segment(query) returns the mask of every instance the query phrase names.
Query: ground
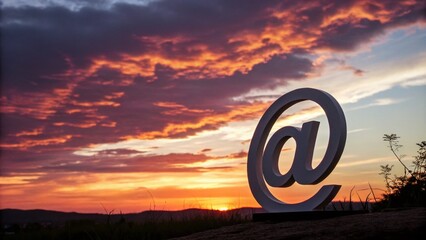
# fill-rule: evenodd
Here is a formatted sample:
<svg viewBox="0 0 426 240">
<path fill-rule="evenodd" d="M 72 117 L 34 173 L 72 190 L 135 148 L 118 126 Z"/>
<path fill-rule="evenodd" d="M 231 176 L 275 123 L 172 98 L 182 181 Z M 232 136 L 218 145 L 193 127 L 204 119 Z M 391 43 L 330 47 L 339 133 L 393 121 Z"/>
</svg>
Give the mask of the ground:
<svg viewBox="0 0 426 240">
<path fill-rule="evenodd" d="M 232 239 L 317 239 L 382 239 L 422 239 L 419 236 L 426 236 L 426 208 L 412 208 L 408 209 L 397 209 L 380 212 L 358 214 L 319 220 L 288 221 L 284 222 L 252 222 L 230 226 L 198 233 L 175 239 L 176 240 L 196 240 L 219 239 L 225 240 Z"/>
</svg>

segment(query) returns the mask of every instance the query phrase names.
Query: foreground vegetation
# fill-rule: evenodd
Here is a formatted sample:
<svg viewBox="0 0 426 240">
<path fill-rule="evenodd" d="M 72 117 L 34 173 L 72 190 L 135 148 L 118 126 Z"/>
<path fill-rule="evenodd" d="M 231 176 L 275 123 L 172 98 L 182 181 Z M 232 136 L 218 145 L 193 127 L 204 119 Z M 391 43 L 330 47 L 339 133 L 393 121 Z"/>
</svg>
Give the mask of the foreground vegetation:
<svg viewBox="0 0 426 240">
<path fill-rule="evenodd" d="M 395 134 L 386 134 L 382 137 L 384 141 L 388 142 L 388 146 L 398 161 L 404 167 L 404 175 L 400 176 L 395 175 L 391 178 L 391 173 L 393 166 L 388 164 L 380 166 L 381 170 L 380 175 L 383 175 L 386 185 L 386 191 L 383 195 L 383 199 L 374 205 L 375 209 L 378 210 L 389 208 L 416 207 L 426 207 L 426 140 L 416 144 L 419 148 L 417 154 L 412 162 L 412 166 L 411 168 L 403 161 L 404 155 L 398 155 L 397 152 L 403 146 L 397 141 L 400 137 Z"/>
<path fill-rule="evenodd" d="M 43 240 L 47 239 L 82 240 L 86 240 L 108 239 L 112 240 L 119 239 L 136 239 L 140 240 L 159 239 L 166 239 L 183 236 L 207 230 L 249 221 L 248 218 L 235 211 L 223 212 L 210 210 L 199 214 L 175 218 L 163 219 L 149 218 L 139 222 L 127 221 L 123 216 L 117 221 L 111 221 L 109 214 L 105 215 L 105 221 L 99 222 L 92 220 L 78 220 L 68 221 L 62 224 L 49 225 L 37 223 L 26 224 L 21 226 L 17 225 L 10 226 L 8 229 L 2 229 L 2 239 L 8 240 L 21 239 Z"/>
</svg>

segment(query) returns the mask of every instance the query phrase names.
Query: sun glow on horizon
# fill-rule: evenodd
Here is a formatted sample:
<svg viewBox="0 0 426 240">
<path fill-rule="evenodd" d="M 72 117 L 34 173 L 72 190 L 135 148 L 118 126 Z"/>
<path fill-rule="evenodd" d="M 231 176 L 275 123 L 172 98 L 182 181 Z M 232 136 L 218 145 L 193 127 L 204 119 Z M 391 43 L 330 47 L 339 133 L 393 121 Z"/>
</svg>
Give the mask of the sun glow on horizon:
<svg viewBox="0 0 426 240">
<path fill-rule="evenodd" d="M 221 207 L 217 208 L 219 211 L 227 211 L 230 209 L 227 207 Z"/>
</svg>

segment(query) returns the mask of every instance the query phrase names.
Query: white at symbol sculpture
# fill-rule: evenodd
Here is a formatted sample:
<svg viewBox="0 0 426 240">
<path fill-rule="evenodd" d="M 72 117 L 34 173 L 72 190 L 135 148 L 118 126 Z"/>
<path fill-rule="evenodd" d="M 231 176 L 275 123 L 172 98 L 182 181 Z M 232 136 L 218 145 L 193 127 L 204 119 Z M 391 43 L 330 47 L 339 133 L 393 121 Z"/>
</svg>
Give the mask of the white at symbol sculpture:
<svg viewBox="0 0 426 240">
<path fill-rule="evenodd" d="M 338 102 L 329 94 L 320 90 L 308 88 L 302 88 L 290 92 L 277 99 L 266 111 L 260 120 L 255 131 L 249 147 L 247 168 L 249 185 L 253 195 L 259 204 L 268 212 L 282 212 L 309 211 L 321 208 L 327 205 L 337 194 L 341 186 L 339 185 L 328 185 L 322 186 L 318 192 L 307 200 L 295 204 L 285 203 L 274 197 L 267 187 L 265 181 L 272 187 L 289 187 L 295 182 L 305 185 L 310 184 L 316 184 L 322 181 L 332 172 L 339 160 L 343 152 L 346 139 L 346 123 L 344 114 Z M 266 141 L 273 125 L 282 113 L 291 106 L 304 100 L 310 100 L 320 105 L 326 114 L 328 120 L 330 132 L 328 145 L 324 157 L 318 166 L 314 170 L 312 167 L 312 160 L 319 123 L 315 121 L 304 123 L 301 128 L 287 126 L 280 129 L 272 135 L 265 148 Z M 285 174 L 281 174 L 278 167 L 278 161 L 281 150 L 286 141 L 291 138 L 294 138 L 297 147 L 295 153 L 293 163 L 289 171 Z"/>
</svg>

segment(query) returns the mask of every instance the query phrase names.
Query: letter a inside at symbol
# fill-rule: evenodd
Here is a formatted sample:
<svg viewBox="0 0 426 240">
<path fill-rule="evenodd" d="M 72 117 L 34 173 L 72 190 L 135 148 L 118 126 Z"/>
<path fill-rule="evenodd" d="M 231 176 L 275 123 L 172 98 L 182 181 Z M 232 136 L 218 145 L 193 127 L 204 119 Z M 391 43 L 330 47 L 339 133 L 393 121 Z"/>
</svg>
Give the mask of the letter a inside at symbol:
<svg viewBox="0 0 426 240">
<path fill-rule="evenodd" d="M 303 123 L 302 128 L 287 126 L 282 128 L 275 132 L 269 141 L 265 149 L 263 159 L 263 164 L 262 168 L 266 182 L 271 186 L 276 187 L 290 187 L 295 181 L 301 184 L 312 184 L 312 182 L 304 180 L 301 176 L 312 170 L 312 162 L 316 139 L 319 126 L 319 122 L 315 121 Z M 296 143 L 296 147 L 295 156 L 291 168 L 287 173 L 283 174 L 280 173 L 278 165 L 280 152 L 283 146 L 290 137 L 294 139 Z"/>
</svg>

